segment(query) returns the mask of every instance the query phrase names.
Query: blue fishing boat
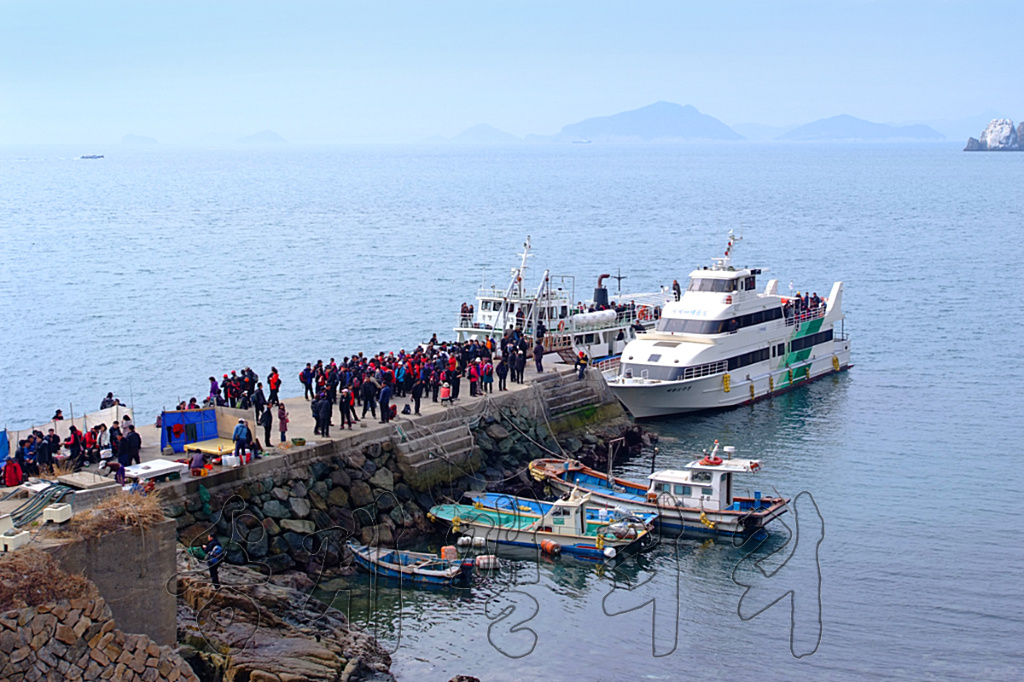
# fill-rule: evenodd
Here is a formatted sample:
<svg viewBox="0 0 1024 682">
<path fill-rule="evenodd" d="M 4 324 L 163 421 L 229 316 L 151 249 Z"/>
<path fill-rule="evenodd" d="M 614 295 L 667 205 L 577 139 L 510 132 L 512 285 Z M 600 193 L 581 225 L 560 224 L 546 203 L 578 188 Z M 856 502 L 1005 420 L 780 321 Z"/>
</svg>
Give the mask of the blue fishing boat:
<svg viewBox="0 0 1024 682">
<path fill-rule="evenodd" d="M 448 523 L 453 532 L 496 544 L 531 548 L 548 553 L 565 553 L 588 559 L 605 560 L 648 547 L 654 543 L 648 524 L 633 516 L 611 524 L 588 520 L 585 510 L 591 495 L 584 491 L 576 490 L 551 504 L 542 515 L 520 510 L 519 505 L 528 507 L 537 501 L 511 496 L 511 509 L 485 508 L 481 502 L 472 505 L 448 504 L 434 506 L 428 514 L 429 520 Z"/>
<path fill-rule="evenodd" d="M 404 583 L 439 586 L 446 586 L 460 583 L 464 584 L 470 581 L 474 564 L 474 559 L 454 560 L 444 559 L 433 554 L 359 545 L 349 541 L 348 546 L 357 565 L 374 575 L 398 580 Z"/>
<path fill-rule="evenodd" d="M 541 517 L 550 512 L 555 503 L 501 493 L 479 492 L 466 492 L 465 497 L 485 508 L 516 512 L 525 515 Z M 632 511 L 623 507 L 608 507 L 603 505 L 599 507 L 584 507 L 583 511 L 588 523 L 604 525 L 630 520 L 638 520 L 650 527 L 657 519 L 659 514 L 648 511 Z"/>
</svg>

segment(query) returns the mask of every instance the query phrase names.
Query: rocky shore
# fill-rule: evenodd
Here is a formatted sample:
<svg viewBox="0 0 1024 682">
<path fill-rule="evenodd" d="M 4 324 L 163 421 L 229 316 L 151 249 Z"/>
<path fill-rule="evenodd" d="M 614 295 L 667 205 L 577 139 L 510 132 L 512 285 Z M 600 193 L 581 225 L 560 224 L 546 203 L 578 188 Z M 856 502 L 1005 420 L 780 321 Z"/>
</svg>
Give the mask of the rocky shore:
<svg viewBox="0 0 1024 682">
<path fill-rule="evenodd" d="M 963 151 L 1024 151 L 1024 121 L 1015 130 L 1013 120 L 1004 118 L 991 121 L 978 139 L 970 137 Z"/>
</svg>

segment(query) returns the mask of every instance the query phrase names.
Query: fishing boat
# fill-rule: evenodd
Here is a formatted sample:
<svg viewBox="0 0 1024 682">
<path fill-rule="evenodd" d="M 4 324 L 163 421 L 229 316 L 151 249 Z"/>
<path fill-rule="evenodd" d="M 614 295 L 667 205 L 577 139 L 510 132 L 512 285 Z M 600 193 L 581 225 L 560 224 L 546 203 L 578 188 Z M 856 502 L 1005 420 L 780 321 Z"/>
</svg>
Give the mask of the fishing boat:
<svg viewBox="0 0 1024 682">
<path fill-rule="evenodd" d="M 476 492 L 466 492 L 465 497 L 471 500 L 473 504 L 485 508 L 519 513 L 523 515 L 542 517 L 550 511 L 554 504 L 553 502 L 524 498 L 502 493 Z M 588 523 L 604 525 L 630 520 L 640 522 L 651 528 L 659 514 L 646 510 L 629 510 L 621 506 L 611 507 L 601 505 L 600 507 L 586 506 L 584 512 Z"/>
<path fill-rule="evenodd" d="M 845 319 L 842 309 L 843 281 L 834 282 L 829 297 L 780 295 L 776 278 L 769 280 L 763 291 L 757 291 L 757 279 L 766 269 L 733 267 L 731 257 L 738 238 L 730 234 L 724 258 L 715 258 L 713 266 L 691 271 L 689 284 L 680 301 L 667 304 L 653 330 L 639 335 L 625 347 L 618 370 L 604 374 L 612 393 L 636 418 L 647 418 L 752 403 L 851 367 L 850 340 L 844 329 Z"/>
<path fill-rule="evenodd" d="M 580 352 L 585 352 L 595 365 L 606 369 L 617 365 L 605 361 L 616 360 L 628 343 L 640 333 L 654 329 L 663 307 L 675 298 L 669 287 L 662 287 L 658 293 L 617 293 L 613 301 L 603 282 L 612 275 L 600 274 L 592 299 L 585 301 L 576 301 L 575 276 L 553 275 L 546 269 L 536 289 L 529 289 L 526 283 L 527 260 L 532 257 L 530 237 L 526 238 L 518 267 L 512 269 L 510 283 L 503 289 L 493 286 L 479 288 L 474 306 L 465 305 L 453 330 L 458 341 L 499 339 L 508 331 L 515 330 L 530 338 L 541 338 L 546 352 L 558 354 L 566 362 L 573 363 Z M 626 277 L 616 275 L 620 282 Z"/>
<path fill-rule="evenodd" d="M 474 564 L 473 559 L 459 560 L 447 560 L 432 554 L 361 545 L 349 541 L 348 546 L 357 565 L 374 575 L 416 584 L 442 586 L 469 582 Z"/>
<path fill-rule="evenodd" d="M 82 155 L 80 158 L 83 160 L 90 160 L 103 159 L 105 155 Z"/>
<path fill-rule="evenodd" d="M 585 511 L 590 501 L 591 493 L 576 490 L 551 503 L 551 507 L 541 516 L 519 510 L 520 500 L 525 505 L 525 498 L 513 498 L 516 509 L 491 509 L 478 505 L 452 504 L 437 505 L 429 510 L 428 519 L 448 524 L 453 532 L 502 545 L 532 548 L 542 552 L 569 554 L 583 558 L 601 560 L 610 559 L 654 544 L 649 525 L 637 519 L 604 524 L 588 520 Z"/>
<path fill-rule="evenodd" d="M 608 475 L 590 468 L 575 460 L 541 459 L 532 461 L 529 466 L 530 476 L 560 492 L 582 489 L 590 493 L 592 506 L 627 509 L 639 513 L 657 513 L 657 527 L 664 531 L 695 531 L 728 536 L 749 536 L 786 512 L 789 499 L 779 497 L 764 497 L 759 490 L 749 497 L 734 495 L 736 474 L 753 474 L 763 469 L 761 460 L 732 458 L 735 448 L 727 445 L 723 451 L 725 458 L 719 456 L 717 440 L 712 451 L 684 466 L 682 470 L 661 470 L 651 474 L 647 485 Z"/>
</svg>

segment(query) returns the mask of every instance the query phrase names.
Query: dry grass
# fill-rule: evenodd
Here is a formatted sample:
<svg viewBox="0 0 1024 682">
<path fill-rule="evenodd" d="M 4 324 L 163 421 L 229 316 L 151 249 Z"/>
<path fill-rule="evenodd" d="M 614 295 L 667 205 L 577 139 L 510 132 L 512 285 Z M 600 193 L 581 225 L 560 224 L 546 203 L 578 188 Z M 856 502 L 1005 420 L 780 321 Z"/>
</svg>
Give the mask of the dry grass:
<svg viewBox="0 0 1024 682">
<path fill-rule="evenodd" d="M 67 527 L 66 535 L 79 536 L 85 538 L 95 537 L 126 528 L 136 527 L 146 529 L 163 520 L 164 516 L 158 494 L 154 491 L 145 496 L 119 490 L 90 509 L 75 515 Z"/>
<path fill-rule="evenodd" d="M 0 555 L 0 612 L 9 609 L 36 606 L 40 604 L 84 597 L 92 598 L 99 595 L 95 585 L 81 575 L 65 573 L 48 553 L 33 548 L 22 548 L 17 551 Z"/>
<path fill-rule="evenodd" d="M 56 481 L 58 477 L 68 475 L 74 473 L 74 467 L 70 458 L 63 461 L 53 464 L 51 472 L 40 471 L 39 478 L 46 480 Z"/>
</svg>

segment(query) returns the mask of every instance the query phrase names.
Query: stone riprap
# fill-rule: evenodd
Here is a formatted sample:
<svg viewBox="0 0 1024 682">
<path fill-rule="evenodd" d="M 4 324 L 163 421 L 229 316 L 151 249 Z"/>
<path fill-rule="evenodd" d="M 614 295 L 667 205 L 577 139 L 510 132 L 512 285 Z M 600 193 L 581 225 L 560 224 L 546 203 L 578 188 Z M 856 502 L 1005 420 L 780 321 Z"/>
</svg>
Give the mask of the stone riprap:
<svg viewBox="0 0 1024 682">
<path fill-rule="evenodd" d="M 12 682 L 43 680 L 105 680 L 155 682 L 199 682 L 189 664 L 169 646 L 159 646 L 144 635 L 127 634 L 118 629 L 108 606 L 101 597 L 77 599 L 7 611 L 0 615 L 0 679 Z"/>
</svg>

